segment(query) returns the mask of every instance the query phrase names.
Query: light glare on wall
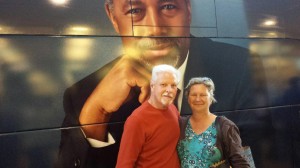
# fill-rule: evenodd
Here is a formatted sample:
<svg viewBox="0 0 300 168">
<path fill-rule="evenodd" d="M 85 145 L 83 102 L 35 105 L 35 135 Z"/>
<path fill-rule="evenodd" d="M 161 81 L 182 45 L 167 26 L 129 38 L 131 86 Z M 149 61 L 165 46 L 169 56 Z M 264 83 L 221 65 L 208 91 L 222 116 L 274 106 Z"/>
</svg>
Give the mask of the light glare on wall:
<svg viewBox="0 0 300 168">
<path fill-rule="evenodd" d="M 60 6 L 63 5 L 67 4 L 69 1 L 70 0 L 50 0 L 50 1 L 52 4 Z"/>
<path fill-rule="evenodd" d="M 95 42 L 91 39 L 78 38 L 80 39 L 75 38 L 77 39 L 68 39 L 65 41 L 64 50 L 64 56 L 66 60 L 71 61 L 84 61 L 88 60 L 91 56 L 91 51 L 93 47 L 94 43 Z"/>
<path fill-rule="evenodd" d="M 72 26 L 70 27 L 65 30 L 66 34 L 77 35 L 89 35 L 93 33 L 91 28 L 86 26 Z"/>
<path fill-rule="evenodd" d="M 57 93 L 59 87 L 57 83 L 48 73 L 42 71 L 34 70 L 28 74 L 27 79 L 28 82 L 33 94 L 40 95 L 45 95 L 43 96 L 51 95 Z"/>
<path fill-rule="evenodd" d="M 266 20 L 263 24 L 266 26 L 272 26 L 276 25 L 276 21 L 274 20 Z"/>
</svg>

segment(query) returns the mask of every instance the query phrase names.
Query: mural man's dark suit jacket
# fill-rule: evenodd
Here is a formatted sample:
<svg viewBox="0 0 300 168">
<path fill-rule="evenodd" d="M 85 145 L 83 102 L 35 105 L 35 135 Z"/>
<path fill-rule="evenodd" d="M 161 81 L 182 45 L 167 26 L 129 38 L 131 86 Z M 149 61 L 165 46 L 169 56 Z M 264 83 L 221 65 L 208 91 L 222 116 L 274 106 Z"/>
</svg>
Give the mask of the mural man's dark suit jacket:
<svg viewBox="0 0 300 168">
<path fill-rule="evenodd" d="M 209 39 L 201 38 L 191 38 L 191 44 L 189 52 L 189 56 L 186 69 L 184 76 L 184 85 L 186 85 L 190 78 L 194 77 L 205 76 L 210 77 L 214 82 L 216 86 L 216 90 L 215 94 L 218 102 L 210 108 L 214 112 L 228 110 L 243 109 L 256 106 L 254 100 L 255 89 L 257 90 L 252 74 L 257 74 L 252 67 L 252 61 L 248 50 L 243 48 L 228 44 L 216 42 Z M 72 127 L 67 129 L 63 129 L 61 139 L 60 150 L 58 158 L 57 167 L 94 167 L 111 168 L 115 167 L 119 145 L 123 129 L 123 123 L 133 110 L 141 104 L 138 102 L 139 88 L 132 89 L 136 94 L 131 100 L 126 103 L 116 112 L 112 115 L 108 129 L 114 138 L 116 143 L 107 147 L 99 148 L 92 148 L 81 132 L 80 127 L 74 127 L 79 125 L 79 118 L 80 112 L 86 100 L 97 85 L 119 59 L 118 58 L 75 84 L 65 91 L 64 100 L 65 118 L 63 122 L 63 127 Z M 181 113 L 182 115 L 191 113 L 185 98 L 183 98 Z"/>
</svg>

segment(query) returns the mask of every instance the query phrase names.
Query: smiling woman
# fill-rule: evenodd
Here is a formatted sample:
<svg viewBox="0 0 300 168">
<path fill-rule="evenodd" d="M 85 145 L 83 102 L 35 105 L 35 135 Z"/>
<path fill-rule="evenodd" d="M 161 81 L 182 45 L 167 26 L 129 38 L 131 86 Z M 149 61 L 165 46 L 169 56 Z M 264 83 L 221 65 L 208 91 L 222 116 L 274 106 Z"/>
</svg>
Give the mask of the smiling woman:
<svg viewBox="0 0 300 168">
<path fill-rule="evenodd" d="M 205 77 L 191 78 L 186 87 L 186 95 L 190 106 L 192 110 L 192 116 L 181 117 L 180 121 L 181 133 L 177 148 L 181 164 L 181 167 L 193 167 L 197 166 L 207 168 L 225 159 L 228 159 L 231 166 L 245 168 L 249 167 L 249 164 L 244 156 L 241 154 L 243 150 L 237 126 L 230 120 L 224 117 L 221 120 L 215 115 L 210 112 L 209 108 L 212 103 L 216 101 L 214 97 L 214 93 L 215 87 L 213 81 L 209 78 Z M 221 135 L 216 126 L 220 121 L 222 122 Z M 223 140 L 225 148 L 223 145 Z"/>
</svg>

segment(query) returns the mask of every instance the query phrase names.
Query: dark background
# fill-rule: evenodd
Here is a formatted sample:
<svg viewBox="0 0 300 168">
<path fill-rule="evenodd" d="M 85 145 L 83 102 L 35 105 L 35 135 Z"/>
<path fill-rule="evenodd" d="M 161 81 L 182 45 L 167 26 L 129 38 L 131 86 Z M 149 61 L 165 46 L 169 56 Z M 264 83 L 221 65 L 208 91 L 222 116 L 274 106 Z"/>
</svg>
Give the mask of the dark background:
<svg viewBox="0 0 300 168">
<path fill-rule="evenodd" d="M 104 0 L 65 0 L 66 4 L 56 5 L 51 0 L 0 0 L 0 163 L 1 167 L 53 167 L 57 156 L 61 129 L 75 129 L 79 127 L 65 128 L 60 128 L 64 117 L 62 102 L 65 89 L 77 81 L 88 75 L 115 58 L 121 53 L 120 37 L 115 33 L 104 11 Z M 300 167 L 300 37 L 300 2 L 295 0 L 192 0 L 192 23 L 191 30 L 192 34 L 198 37 L 208 37 L 215 41 L 220 41 L 248 48 L 251 52 L 259 54 L 257 58 L 262 62 L 265 72 L 267 91 L 262 97 L 268 97 L 267 101 L 256 97 L 259 106 L 251 109 L 242 109 L 238 111 L 221 111 L 217 112 L 233 118 L 238 112 L 250 117 L 237 125 L 251 125 L 253 131 L 257 132 L 259 145 L 252 147 L 253 156 L 257 167 L 272 167 L 295 168 Z M 260 116 L 262 122 L 250 120 L 252 115 Z"/>
</svg>

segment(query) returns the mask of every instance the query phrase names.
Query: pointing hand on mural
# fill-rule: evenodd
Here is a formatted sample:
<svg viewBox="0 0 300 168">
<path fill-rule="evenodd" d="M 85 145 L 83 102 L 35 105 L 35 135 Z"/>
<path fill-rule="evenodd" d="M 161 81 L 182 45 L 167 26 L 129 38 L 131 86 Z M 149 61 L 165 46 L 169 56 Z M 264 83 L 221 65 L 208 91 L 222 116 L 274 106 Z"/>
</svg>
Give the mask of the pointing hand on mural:
<svg viewBox="0 0 300 168">
<path fill-rule="evenodd" d="M 119 61 L 110 71 L 105 77 L 97 86 L 93 92 L 85 103 L 81 111 L 80 118 L 80 124 L 84 125 L 108 122 L 110 118 L 110 114 L 118 110 L 123 103 L 128 99 L 130 99 L 130 92 L 133 87 L 138 87 L 142 90 L 139 96 L 139 102 L 144 102 L 147 98 L 149 94 L 149 83 L 151 76 L 151 71 L 146 68 L 138 61 L 131 58 L 127 56 L 123 56 Z M 105 140 L 106 124 L 95 126 L 87 126 L 82 128 L 85 133 L 87 137 L 103 141 Z"/>
</svg>

